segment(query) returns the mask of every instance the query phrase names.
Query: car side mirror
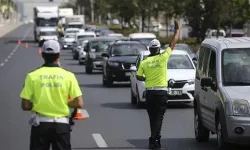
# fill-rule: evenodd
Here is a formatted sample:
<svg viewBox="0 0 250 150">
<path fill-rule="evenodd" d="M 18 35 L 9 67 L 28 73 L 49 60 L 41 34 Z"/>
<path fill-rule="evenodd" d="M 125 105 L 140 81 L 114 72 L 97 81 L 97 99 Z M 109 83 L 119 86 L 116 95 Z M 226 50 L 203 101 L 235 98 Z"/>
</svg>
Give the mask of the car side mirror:
<svg viewBox="0 0 250 150">
<path fill-rule="evenodd" d="M 102 53 L 101 56 L 104 57 L 108 57 L 110 56 L 106 53 Z"/>
<path fill-rule="evenodd" d="M 201 81 L 200 86 L 203 87 L 211 87 L 213 83 L 212 78 L 208 77 L 209 78 L 202 78 Z"/>
</svg>

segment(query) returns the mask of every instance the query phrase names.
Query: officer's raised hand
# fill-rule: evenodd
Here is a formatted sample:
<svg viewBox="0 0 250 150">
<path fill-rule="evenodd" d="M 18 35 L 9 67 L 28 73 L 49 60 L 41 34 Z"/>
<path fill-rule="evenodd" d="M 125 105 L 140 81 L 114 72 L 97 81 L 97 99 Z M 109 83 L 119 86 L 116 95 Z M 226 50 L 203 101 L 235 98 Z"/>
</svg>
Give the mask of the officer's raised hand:
<svg viewBox="0 0 250 150">
<path fill-rule="evenodd" d="M 179 24 L 177 20 L 174 21 L 175 28 L 175 32 L 173 38 L 170 43 L 169 48 L 170 46 L 171 50 L 173 50 L 175 45 L 177 42 L 179 38 Z"/>
</svg>

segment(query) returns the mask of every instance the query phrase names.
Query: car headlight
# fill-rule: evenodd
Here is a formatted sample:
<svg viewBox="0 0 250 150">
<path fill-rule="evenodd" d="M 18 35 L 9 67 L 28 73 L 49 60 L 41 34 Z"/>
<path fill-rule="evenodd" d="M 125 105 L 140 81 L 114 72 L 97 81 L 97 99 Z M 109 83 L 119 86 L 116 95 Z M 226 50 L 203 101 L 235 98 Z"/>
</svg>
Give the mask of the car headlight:
<svg viewBox="0 0 250 150">
<path fill-rule="evenodd" d="M 193 80 L 188 80 L 188 84 L 191 85 L 195 83 L 195 81 Z"/>
<path fill-rule="evenodd" d="M 92 53 L 89 54 L 90 58 L 95 59 L 96 57 L 96 55 Z"/>
<path fill-rule="evenodd" d="M 233 100 L 233 111 L 234 115 L 240 116 L 249 115 L 249 104 L 247 100 L 244 100 L 240 99 L 238 100 Z"/>
<path fill-rule="evenodd" d="M 119 66 L 119 63 L 110 61 L 108 61 L 108 65 L 113 66 Z"/>
<path fill-rule="evenodd" d="M 41 37 L 40 36 L 40 40 L 43 40 L 45 38 Z"/>
<path fill-rule="evenodd" d="M 56 38 L 55 36 L 55 40 L 58 40 L 57 36 Z"/>
</svg>

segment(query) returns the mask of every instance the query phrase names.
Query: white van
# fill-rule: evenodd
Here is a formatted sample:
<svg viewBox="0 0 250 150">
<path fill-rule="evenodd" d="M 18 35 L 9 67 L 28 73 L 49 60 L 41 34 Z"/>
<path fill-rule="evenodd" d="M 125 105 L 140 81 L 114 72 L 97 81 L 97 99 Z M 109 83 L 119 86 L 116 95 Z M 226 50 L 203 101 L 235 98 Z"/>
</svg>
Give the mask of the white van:
<svg viewBox="0 0 250 150">
<path fill-rule="evenodd" d="M 139 41 L 147 46 L 148 46 L 150 42 L 154 39 L 156 39 L 156 35 L 152 33 L 133 33 L 131 34 L 127 37 L 131 40 L 135 40 Z"/>
<path fill-rule="evenodd" d="M 206 34 L 206 38 L 208 39 L 212 39 L 217 38 L 217 30 L 215 29 L 211 29 L 213 30 L 207 30 Z M 218 38 L 222 38 L 226 37 L 226 33 L 225 30 L 220 30 L 219 29 Z"/>
</svg>

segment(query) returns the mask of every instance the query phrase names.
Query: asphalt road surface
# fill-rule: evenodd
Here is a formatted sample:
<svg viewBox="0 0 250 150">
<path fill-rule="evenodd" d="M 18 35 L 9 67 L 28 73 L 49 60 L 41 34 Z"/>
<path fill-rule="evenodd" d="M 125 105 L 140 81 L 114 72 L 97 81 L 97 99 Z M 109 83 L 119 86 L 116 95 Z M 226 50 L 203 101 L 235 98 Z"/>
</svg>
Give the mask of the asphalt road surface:
<svg viewBox="0 0 250 150">
<path fill-rule="evenodd" d="M 147 114 L 144 109 L 138 109 L 130 104 L 130 93 L 129 84 L 118 84 L 111 88 L 104 88 L 101 84 L 101 75 L 99 71 L 91 75 L 85 74 L 84 66 L 80 66 L 77 61 L 72 60 L 72 55 L 70 50 L 63 50 L 61 58 L 62 66 L 74 72 L 77 77 L 84 95 L 85 108 L 90 116 L 87 120 L 81 121 L 77 121 L 72 133 L 72 146 L 74 150 L 99 149 L 121 149 L 126 150 L 135 149 L 147 149 L 149 133 L 149 123 Z M 30 127 L 28 124 L 30 113 L 21 111 L 21 101 L 19 97 L 20 92 L 23 86 L 26 73 L 33 70 L 42 65 L 43 61 L 38 54 L 38 50 L 37 43 L 33 42 L 33 25 L 23 25 L 0 39 L 0 93 L 1 97 L 0 102 L 0 150 L 29 150 L 29 145 Z M 193 127 L 193 109 L 188 105 L 173 105 L 168 108 L 165 115 L 162 133 L 162 144 L 166 150 L 214 150 L 216 146 L 216 141 L 213 137 L 209 142 L 200 144 L 195 141 Z M 16 40 L 22 39 L 22 44 L 18 46 Z M 28 43 L 28 48 L 25 48 L 25 43 Z"/>
</svg>

